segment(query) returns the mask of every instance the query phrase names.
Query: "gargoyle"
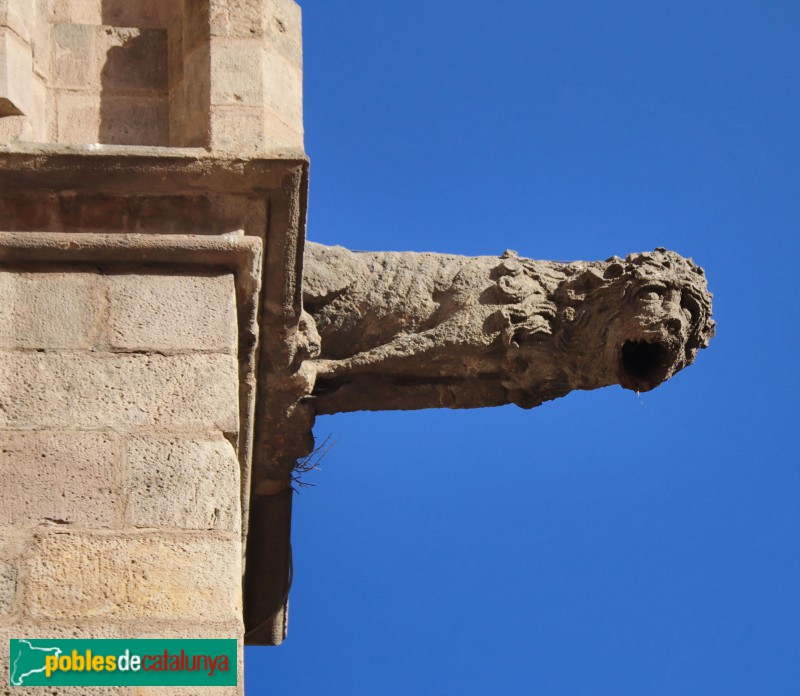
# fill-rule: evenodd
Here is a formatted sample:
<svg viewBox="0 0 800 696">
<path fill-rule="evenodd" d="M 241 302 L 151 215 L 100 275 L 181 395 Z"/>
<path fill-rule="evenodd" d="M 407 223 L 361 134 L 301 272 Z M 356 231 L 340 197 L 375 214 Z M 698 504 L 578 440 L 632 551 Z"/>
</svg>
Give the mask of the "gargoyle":
<svg viewBox="0 0 800 696">
<path fill-rule="evenodd" d="M 361 410 L 482 407 L 512 403 L 528 409 L 577 389 L 587 390 L 615 384 L 636 391 L 649 391 L 693 362 L 699 349 L 706 347 L 715 330 L 704 272 L 691 261 L 664 249 L 596 262 L 560 263 L 527 259 L 509 250 L 499 257 L 468 257 L 428 253 L 372 253 L 308 243 L 305 250 L 303 285 L 304 314 L 301 326 L 308 358 L 303 364 L 316 414 Z"/>
</svg>

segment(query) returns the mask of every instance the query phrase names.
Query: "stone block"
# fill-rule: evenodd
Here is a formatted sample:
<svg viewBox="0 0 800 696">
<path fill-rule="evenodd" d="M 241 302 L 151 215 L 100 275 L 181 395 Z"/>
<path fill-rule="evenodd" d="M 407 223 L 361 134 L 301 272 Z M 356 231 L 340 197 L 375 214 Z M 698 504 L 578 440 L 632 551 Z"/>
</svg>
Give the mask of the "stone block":
<svg viewBox="0 0 800 696">
<path fill-rule="evenodd" d="M 11 143 L 28 141 L 32 140 L 33 129 L 29 120 L 26 116 L 19 115 L 17 116 L 8 116 L 0 117 L 0 145 Z M 3 104 L 0 104 L 1 109 Z"/>
<path fill-rule="evenodd" d="M 212 147 L 221 151 L 246 153 L 250 154 L 264 151 L 270 145 L 265 138 L 264 119 L 264 110 L 259 107 L 218 106 L 213 108 L 210 121 L 211 141 Z"/>
<path fill-rule="evenodd" d="M 31 82 L 33 74 L 32 52 L 29 44 L 25 42 L 11 30 L 0 27 L 0 118 L 11 116 L 30 115 Z"/>
<path fill-rule="evenodd" d="M 65 144 L 95 143 L 100 142 L 100 102 L 97 94 L 85 93 L 73 93 L 59 90 L 54 96 L 57 110 L 57 142 Z"/>
<path fill-rule="evenodd" d="M 167 33 L 165 29 L 146 29 L 104 26 L 96 28 L 97 36 L 94 46 L 96 70 L 100 71 L 100 82 L 105 93 L 140 91 L 144 92 L 153 92 L 151 96 L 166 95 L 167 85 Z"/>
<path fill-rule="evenodd" d="M 302 132 L 303 126 L 302 82 L 303 78 L 301 69 L 277 52 L 266 51 L 263 56 L 264 84 L 264 105 L 293 130 Z"/>
<path fill-rule="evenodd" d="M 220 354 L 194 354 L 173 356 L 129 354 L 0 352 L 0 429 L 69 427 L 74 429 L 105 428 L 126 429 L 148 427 L 217 430 L 227 433 L 238 433 L 238 363 L 234 357 Z"/>
<path fill-rule="evenodd" d="M 95 143 L 162 146 L 167 144 L 168 133 L 167 97 L 107 96 L 100 100 L 98 96 L 90 93 L 74 93 L 61 91 L 58 95 L 58 142 L 66 144 Z"/>
<path fill-rule="evenodd" d="M 168 351 L 177 350 L 213 351 L 234 355 L 236 351 L 237 324 L 234 279 L 232 273 L 213 275 L 162 275 L 158 274 L 138 275 L 111 275 L 107 277 L 108 284 L 110 344 L 115 349 Z"/>
<path fill-rule="evenodd" d="M 211 48 L 211 105 L 263 106 L 265 97 L 264 73 L 263 66 L 263 45 L 258 39 L 231 39 L 214 41 Z"/>
<path fill-rule="evenodd" d="M 127 525 L 135 527 L 169 527 L 189 529 L 213 529 L 236 532 L 240 530 L 240 482 L 239 463 L 232 445 L 222 437 L 189 439 L 165 435 L 130 437 L 127 444 L 127 459 L 129 474 L 127 489 L 129 494 L 126 521 Z"/>
<path fill-rule="evenodd" d="M 36 12 L 37 8 L 36 3 L 31 0 L 0 0 L 0 27 L 5 27 L 12 30 L 16 34 L 26 43 L 31 44 L 34 36 L 36 23 Z"/>
<path fill-rule="evenodd" d="M 293 125 L 288 124 L 281 118 L 268 109 L 264 114 L 263 121 L 264 138 L 270 148 L 287 148 L 304 149 L 304 132 L 302 127 L 302 123 Z"/>
<path fill-rule="evenodd" d="M 134 2 L 130 0 L 103 0 L 102 7 L 102 24 L 120 27 L 163 28 L 167 26 L 169 15 L 174 13 L 180 5 L 180 0 L 138 0 Z"/>
<path fill-rule="evenodd" d="M 281 53 L 299 67 L 302 63 L 301 14 L 300 8 L 294 1 L 278 0 L 210 0 L 210 27 L 212 37 L 229 38 L 259 39 L 262 46 Z"/>
<path fill-rule="evenodd" d="M 298 69 L 303 69 L 302 45 L 301 8 L 292 0 L 265 0 L 265 43 L 270 51 L 274 51 L 281 54 Z"/>
<path fill-rule="evenodd" d="M 101 0 L 51 0 L 51 8 L 50 15 L 52 23 L 70 23 L 92 25 L 99 25 L 104 24 Z"/>
<path fill-rule="evenodd" d="M 150 533 L 125 536 L 54 532 L 36 535 L 31 553 L 26 561 L 26 583 L 24 602 L 29 615 L 39 619 L 68 620 L 101 618 L 119 621 L 145 619 L 203 621 L 223 621 L 238 617 L 241 612 L 241 545 L 237 535 L 181 534 Z"/>
<path fill-rule="evenodd" d="M 53 25 L 51 29 L 51 40 L 52 46 L 50 71 L 52 78 L 52 86 L 58 89 L 66 89 L 97 92 L 100 88 L 100 76 L 95 60 L 95 44 L 98 27 L 81 24 L 64 23 Z M 99 94 L 94 94 L 94 100 L 99 101 Z"/>
<path fill-rule="evenodd" d="M 110 144 L 165 146 L 168 144 L 168 102 L 165 95 L 158 97 L 130 96 L 106 96 L 102 98 L 99 116 L 99 142 Z"/>
<path fill-rule="evenodd" d="M 266 15 L 267 4 L 266 0 L 210 0 L 210 27 L 211 35 L 217 37 L 228 37 L 261 38 L 264 33 L 265 25 L 269 19 Z"/>
<path fill-rule="evenodd" d="M 95 344 L 100 326 L 104 289 L 102 279 L 98 274 L 78 272 L 58 272 L 26 273 L 0 271 L 0 348 L 19 349 L 88 349 Z"/>
<path fill-rule="evenodd" d="M 0 525 L 49 524 L 78 524 L 96 527 L 114 527 L 120 521 L 122 505 L 118 470 L 120 459 L 118 437 L 111 432 L 22 431 L 0 431 Z"/>
</svg>

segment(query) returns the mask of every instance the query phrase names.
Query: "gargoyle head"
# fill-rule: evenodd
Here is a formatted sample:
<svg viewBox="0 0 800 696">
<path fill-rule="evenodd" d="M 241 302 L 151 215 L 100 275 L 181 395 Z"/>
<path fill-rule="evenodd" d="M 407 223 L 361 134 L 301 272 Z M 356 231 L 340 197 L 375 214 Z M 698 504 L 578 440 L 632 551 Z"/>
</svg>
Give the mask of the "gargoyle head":
<svg viewBox="0 0 800 696">
<path fill-rule="evenodd" d="M 659 248 L 652 252 L 632 254 L 624 259 L 613 257 L 600 264 L 590 264 L 566 283 L 573 314 L 571 324 L 585 336 L 588 331 L 596 341 L 587 340 L 587 345 L 594 343 L 593 357 L 608 383 L 618 383 L 625 388 L 637 391 L 647 391 L 654 388 L 693 362 L 699 349 L 705 348 L 714 334 L 715 325 L 711 317 L 711 298 L 702 268 L 674 252 Z"/>
</svg>

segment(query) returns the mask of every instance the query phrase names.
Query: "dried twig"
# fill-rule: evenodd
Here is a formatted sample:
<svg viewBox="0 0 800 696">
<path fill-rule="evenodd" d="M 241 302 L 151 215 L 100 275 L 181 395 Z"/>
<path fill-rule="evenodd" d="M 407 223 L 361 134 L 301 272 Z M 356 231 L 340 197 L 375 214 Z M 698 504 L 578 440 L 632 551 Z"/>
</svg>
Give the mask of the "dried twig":
<svg viewBox="0 0 800 696">
<path fill-rule="evenodd" d="M 330 433 L 321 444 L 312 450 L 309 454 L 302 458 L 298 459 L 293 470 L 292 479 L 292 483 L 297 485 L 300 489 L 316 485 L 301 478 L 313 470 L 318 470 L 322 461 L 337 441 L 332 439 Z M 293 486 L 292 488 L 297 492 L 299 491 Z"/>
</svg>

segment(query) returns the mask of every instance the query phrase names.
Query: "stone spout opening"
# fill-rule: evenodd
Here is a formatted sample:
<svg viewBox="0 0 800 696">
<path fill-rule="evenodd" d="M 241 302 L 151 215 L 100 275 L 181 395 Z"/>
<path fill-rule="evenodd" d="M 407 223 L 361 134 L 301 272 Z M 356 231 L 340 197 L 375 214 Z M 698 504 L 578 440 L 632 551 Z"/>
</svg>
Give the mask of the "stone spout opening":
<svg viewBox="0 0 800 696">
<path fill-rule="evenodd" d="M 639 391 L 647 391 L 657 386 L 666 379 L 673 362 L 670 351 L 660 343 L 641 340 L 631 340 L 624 343 L 620 354 L 622 373 L 620 382 L 623 387 Z"/>
</svg>

